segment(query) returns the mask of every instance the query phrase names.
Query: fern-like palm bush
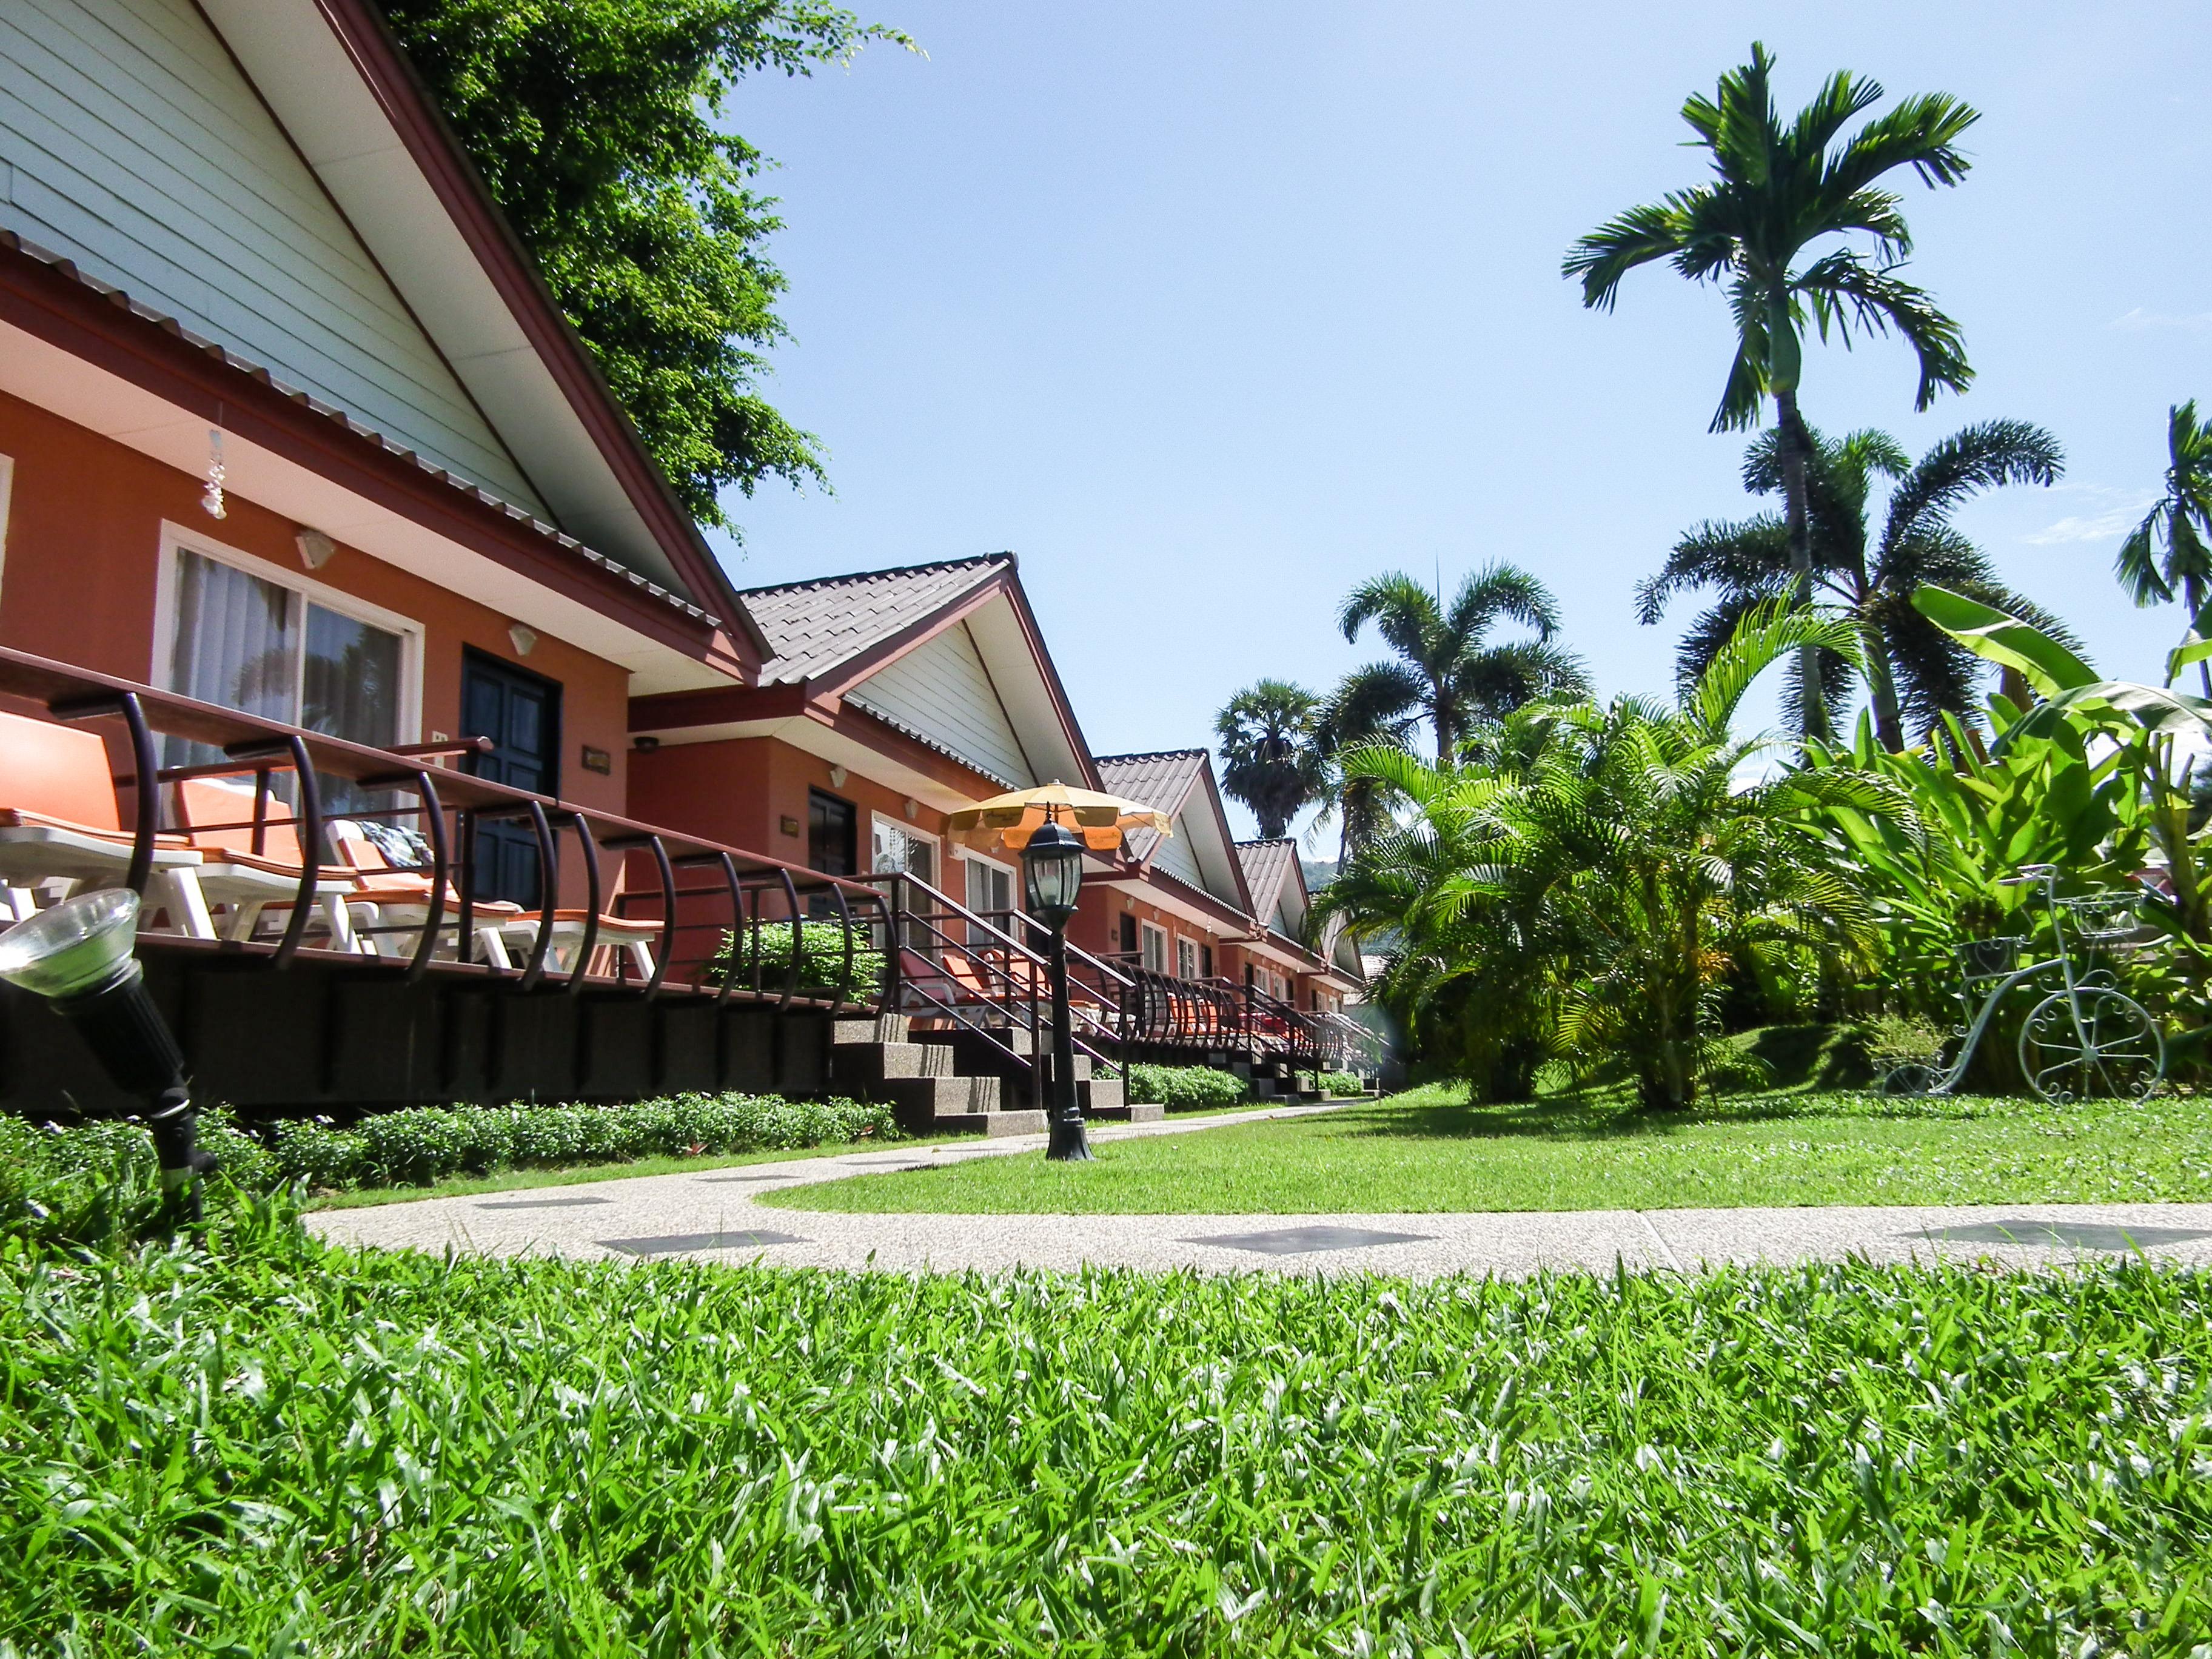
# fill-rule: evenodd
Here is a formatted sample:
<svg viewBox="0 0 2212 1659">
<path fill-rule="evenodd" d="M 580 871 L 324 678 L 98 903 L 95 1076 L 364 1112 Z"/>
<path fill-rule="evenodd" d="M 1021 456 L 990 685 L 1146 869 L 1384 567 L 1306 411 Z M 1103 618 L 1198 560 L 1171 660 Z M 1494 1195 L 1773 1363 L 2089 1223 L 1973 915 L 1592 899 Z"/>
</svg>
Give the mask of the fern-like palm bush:
<svg viewBox="0 0 2212 1659">
<path fill-rule="evenodd" d="M 1498 1097 L 1525 1084 L 1534 1059 L 1554 1054 L 1582 1066 L 1619 1062 L 1633 1074 L 1647 1105 L 1681 1108 L 1736 1056 L 1719 1042 L 1711 1005 L 1731 963 L 1790 957 L 1860 967 L 1871 958 L 1873 915 L 1812 820 L 1816 811 L 1838 803 L 1877 818 L 1900 809 L 1895 787 L 1864 773 L 1799 769 L 1754 776 L 1770 742 L 1734 733 L 1735 714 L 1753 681 L 1785 654 L 1812 646 L 1856 661 L 1858 644 L 1849 623 L 1772 603 L 1748 611 L 1709 665 L 1672 708 L 1638 698 L 1543 705 L 1522 712 L 1488 749 L 1499 758 L 1490 767 L 1434 768 L 1401 750 L 1373 749 L 1348 758 L 1346 769 L 1381 782 L 1405 812 L 1402 826 L 1378 838 L 1334 884 L 1323 904 L 1365 930 L 1395 929 L 1403 942 L 1386 989 L 1411 1013 L 1459 988 L 1466 1055 L 1480 1090 Z"/>
</svg>

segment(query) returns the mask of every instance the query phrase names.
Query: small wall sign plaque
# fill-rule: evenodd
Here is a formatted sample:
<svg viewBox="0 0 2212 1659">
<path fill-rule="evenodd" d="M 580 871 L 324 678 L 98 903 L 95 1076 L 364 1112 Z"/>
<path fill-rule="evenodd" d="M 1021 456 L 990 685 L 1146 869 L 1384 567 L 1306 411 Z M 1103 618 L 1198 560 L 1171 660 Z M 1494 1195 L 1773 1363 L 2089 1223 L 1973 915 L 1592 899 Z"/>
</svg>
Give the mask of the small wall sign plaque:
<svg viewBox="0 0 2212 1659">
<path fill-rule="evenodd" d="M 611 757 L 609 750 L 588 745 L 582 746 L 580 763 L 586 770 L 602 775 L 610 775 L 611 771 Z"/>
<path fill-rule="evenodd" d="M 787 836 L 796 837 L 800 834 L 799 820 L 794 816 L 784 815 L 780 817 L 779 827 L 781 834 Z"/>
</svg>

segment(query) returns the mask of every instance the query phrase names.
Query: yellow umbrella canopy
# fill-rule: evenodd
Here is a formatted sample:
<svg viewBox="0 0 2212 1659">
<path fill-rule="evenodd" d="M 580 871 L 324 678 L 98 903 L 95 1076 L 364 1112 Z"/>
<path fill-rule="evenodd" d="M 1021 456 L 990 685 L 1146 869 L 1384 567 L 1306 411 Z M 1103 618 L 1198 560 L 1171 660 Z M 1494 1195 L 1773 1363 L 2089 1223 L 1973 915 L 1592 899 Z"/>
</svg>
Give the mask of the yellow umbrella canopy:
<svg viewBox="0 0 2212 1659">
<path fill-rule="evenodd" d="M 1120 847 L 1127 831 L 1148 828 L 1165 836 L 1172 833 L 1169 816 L 1149 806 L 1109 794 L 1072 787 L 1056 781 L 1048 785 L 1000 795 L 951 813 L 947 822 L 948 835 L 959 843 L 980 849 L 1000 848 L 1018 852 L 1026 846 L 1032 834 L 1048 821 L 1057 821 L 1073 830 L 1091 851 L 1109 852 Z"/>
</svg>

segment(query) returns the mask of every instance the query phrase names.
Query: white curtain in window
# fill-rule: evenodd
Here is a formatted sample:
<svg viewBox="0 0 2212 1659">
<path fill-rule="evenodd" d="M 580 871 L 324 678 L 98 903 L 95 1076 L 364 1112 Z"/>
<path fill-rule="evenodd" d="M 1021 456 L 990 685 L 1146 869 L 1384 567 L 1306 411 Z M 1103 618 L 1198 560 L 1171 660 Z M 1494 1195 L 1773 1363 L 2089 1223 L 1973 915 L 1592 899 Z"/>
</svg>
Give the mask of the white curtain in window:
<svg viewBox="0 0 2212 1659">
<path fill-rule="evenodd" d="M 294 597 L 288 590 L 190 551 L 179 551 L 177 623 L 172 666 L 172 688 L 185 696 L 264 717 L 289 721 L 293 715 L 296 648 Z"/>
</svg>

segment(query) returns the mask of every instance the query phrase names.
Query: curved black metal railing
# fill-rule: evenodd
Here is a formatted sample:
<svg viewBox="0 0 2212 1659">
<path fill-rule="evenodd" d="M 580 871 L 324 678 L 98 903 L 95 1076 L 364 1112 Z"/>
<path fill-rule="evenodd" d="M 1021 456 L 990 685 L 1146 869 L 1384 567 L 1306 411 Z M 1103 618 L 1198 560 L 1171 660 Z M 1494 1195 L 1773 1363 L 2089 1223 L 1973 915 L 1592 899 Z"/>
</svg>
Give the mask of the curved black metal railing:
<svg viewBox="0 0 2212 1659">
<path fill-rule="evenodd" d="M 653 999 L 670 994 L 865 1010 L 874 1007 L 882 988 L 867 981 L 854 940 L 889 923 L 884 894 L 869 884 L 828 876 L 727 844 L 426 763 L 479 749 L 475 742 L 379 750 L 21 652 L 0 647 L 0 694 L 30 702 L 58 721 L 119 724 L 132 767 L 112 781 L 133 798 L 127 885 L 144 894 L 163 835 L 249 831 L 251 850 L 263 854 L 271 830 L 289 829 L 299 852 L 299 876 L 277 939 L 222 939 L 214 947 L 282 971 L 303 953 L 324 884 L 363 873 L 330 865 L 330 828 L 336 817 L 416 823 L 428 848 L 428 863 L 404 872 L 422 880 L 422 916 L 363 925 L 362 933 L 406 934 L 416 941 L 401 957 L 320 951 L 370 972 L 380 967 L 416 979 L 433 970 L 483 975 L 526 994 L 551 986 Z M 477 951 L 477 831 L 483 823 L 517 818 L 528 824 L 538 851 L 536 933 L 526 963 L 501 968 Z M 230 823 L 190 822 L 180 805 L 163 814 L 164 786 L 220 776 L 252 781 L 252 815 Z M 592 971 L 606 916 L 652 927 L 652 972 L 640 976 L 619 951 L 611 974 Z M 807 947 L 806 921 L 826 916 L 843 924 L 836 972 L 823 974 Z M 329 812 L 318 779 L 342 779 L 395 804 Z M 222 760 L 164 769 L 157 763 L 157 734 L 215 748 Z M 552 966 L 555 911 L 580 909 L 580 933 L 568 969 Z M 564 907 L 563 850 L 572 841 L 580 863 L 580 905 Z M 372 882 L 357 895 L 365 906 L 386 902 Z M 678 872 L 706 870 L 715 879 L 685 885 Z M 743 942 L 733 954 L 719 948 L 732 938 Z M 618 854 L 611 878 L 602 854 Z"/>
</svg>

